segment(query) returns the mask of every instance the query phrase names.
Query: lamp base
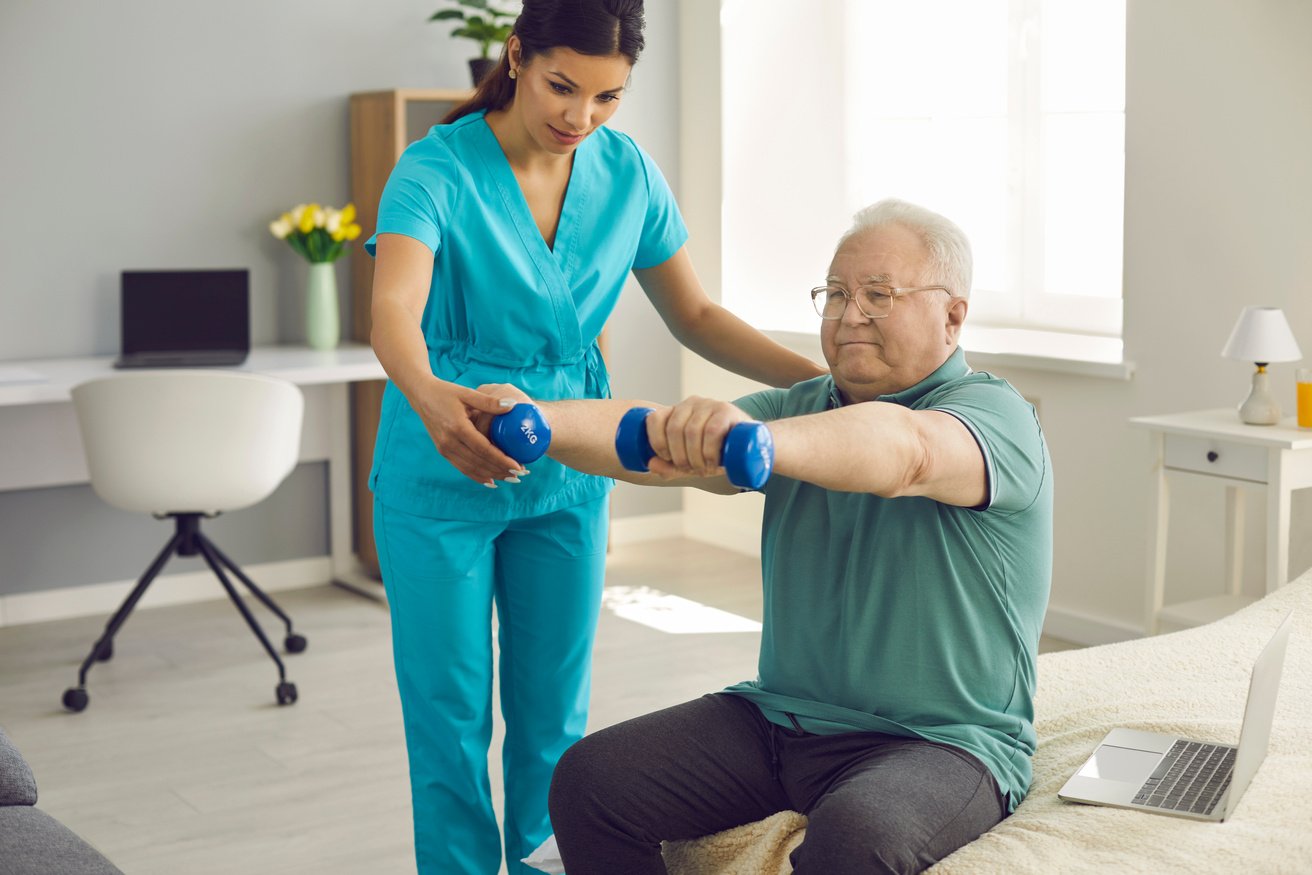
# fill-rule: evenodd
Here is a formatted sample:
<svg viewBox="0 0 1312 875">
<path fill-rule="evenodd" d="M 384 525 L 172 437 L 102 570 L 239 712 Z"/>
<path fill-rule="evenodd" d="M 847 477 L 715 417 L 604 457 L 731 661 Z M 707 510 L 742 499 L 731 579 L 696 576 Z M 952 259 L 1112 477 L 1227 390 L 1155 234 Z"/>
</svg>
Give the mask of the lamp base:
<svg viewBox="0 0 1312 875">
<path fill-rule="evenodd" d="M 1276 425 L 1281 419 L 1281 410 L 1279 404 L 1270 392 L 1269 378 L 1265 368 L 1259 365 L 1253 376 L 1250 394 L 1238 409 L 1239 416 L 1242 422 L 1252 425 Z"/>
</svg>

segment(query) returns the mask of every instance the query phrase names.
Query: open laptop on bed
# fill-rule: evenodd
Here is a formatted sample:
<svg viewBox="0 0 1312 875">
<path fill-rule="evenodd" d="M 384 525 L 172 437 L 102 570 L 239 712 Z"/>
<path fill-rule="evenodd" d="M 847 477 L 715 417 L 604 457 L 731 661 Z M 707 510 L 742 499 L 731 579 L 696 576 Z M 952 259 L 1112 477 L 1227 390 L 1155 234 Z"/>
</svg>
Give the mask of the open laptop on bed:
<svg viewBox="0 0 1312 875">
<path fill-rule="evenodd" d="M 114 364 L 116 368 L 233 366 L 243 363 L 249 354 L 250 342 L 249 313 L 249 272 L 245 269 L 226 270 L 188 270 L 122 271 L 121 290 L 121 354 Z"/>
<path fill-rule="evenodd" d="M 1231 814 L 1266 755 L 1278 688 L 1293 612 L 1286 615 L 1254 664 L 1238 746 L 1201 742 L 1163 734 L 1120 728 L 1112 730 L 1077 773 L 1069 779 L 1057 794 L 1063 800 L 1133 809 L 1200 820 L 1223 821 Z"/>
</svg>

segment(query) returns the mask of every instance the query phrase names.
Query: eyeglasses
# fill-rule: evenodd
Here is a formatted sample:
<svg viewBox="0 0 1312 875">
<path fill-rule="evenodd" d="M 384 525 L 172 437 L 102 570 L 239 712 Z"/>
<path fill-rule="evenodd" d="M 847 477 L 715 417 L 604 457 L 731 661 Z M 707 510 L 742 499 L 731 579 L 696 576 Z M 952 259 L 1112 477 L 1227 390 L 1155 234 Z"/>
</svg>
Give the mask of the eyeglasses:
<svg viewBox="0 0 1312 875">
<path fill-rule="evenodd" d="M 869 319 L 881 319 L 889 316 L 895 298 L 923 291 L 939 290 L 952 295 L 948 288 L 942 286 L 906 287 L 901 288 L 884 285 L 865 285 L 853 293 L 837 286 L 824 286 L 813 288 L 810 293 L 814 308 L 821 318 L 827 320 L 838 320 L 843 317 L 849 300 L 854 302 L 862 315 Z"/>
</svg>

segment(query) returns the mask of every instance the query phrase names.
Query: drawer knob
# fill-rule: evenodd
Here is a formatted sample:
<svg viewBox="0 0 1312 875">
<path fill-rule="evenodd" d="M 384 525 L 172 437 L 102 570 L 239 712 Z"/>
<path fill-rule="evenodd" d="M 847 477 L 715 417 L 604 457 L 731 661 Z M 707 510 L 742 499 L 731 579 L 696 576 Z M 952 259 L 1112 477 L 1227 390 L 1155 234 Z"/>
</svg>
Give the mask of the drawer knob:
<svg viewBox="0 0 1312 875">
<path fill-rule="evenodd" d="M 1206 457 L 1208 461 L 1213 463 L 1217 461 L 1220 455 L 1214 450 L 1209 450 Z"/>
</svg>

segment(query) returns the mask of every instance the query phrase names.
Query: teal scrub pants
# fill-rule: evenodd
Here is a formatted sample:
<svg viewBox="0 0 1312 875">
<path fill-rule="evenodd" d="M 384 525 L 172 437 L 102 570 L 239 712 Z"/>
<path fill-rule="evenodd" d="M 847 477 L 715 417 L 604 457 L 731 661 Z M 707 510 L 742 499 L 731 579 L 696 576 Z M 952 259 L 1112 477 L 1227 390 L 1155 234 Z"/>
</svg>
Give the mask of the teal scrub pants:
<svg viewBox="0 0 1312 875">
<path fill-rule="evenodd" d="M 506 730 L 503 751 L 505 854 L 510 875 L 537 873 L 519 862 L 552 834 L 546 800 L 554 767 L 565 750 L 584 735 L 590 691 L 590 663 L 604 577 L 608 497 L 538 517 L 492 522 L 433 519 L 402 512 L 374 501 L 374 522 L 379 559 L 391 613 L 394 657 L 409 756 L 417 871 L 445 875 L 497 875 L 503 851 L 491 799 L 487 757 L 492 733 L 492 606 L 495 601 L 498 624 L 500 703 Z"/>
</svg>

